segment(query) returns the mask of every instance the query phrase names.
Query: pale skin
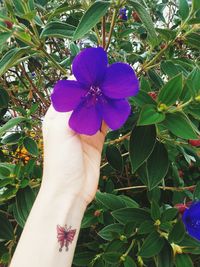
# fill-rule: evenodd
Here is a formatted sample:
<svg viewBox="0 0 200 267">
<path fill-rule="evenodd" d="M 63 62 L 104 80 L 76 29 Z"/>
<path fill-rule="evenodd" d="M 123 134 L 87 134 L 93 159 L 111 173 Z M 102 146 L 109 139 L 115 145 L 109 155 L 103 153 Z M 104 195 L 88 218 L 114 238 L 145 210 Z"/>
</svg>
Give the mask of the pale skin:
<svg viewBox="0 0 200 267">
<path fill-rule="evenodd" d="M 92 136 L 80 135 L 71 130 L 68 124 L 70 113 L 57 113 L 51 105 L 45 116 L 43 124 L 44 154 L 44 167 L 42 183 L 41 187 L 29 216 L 9 267 L 56 267 L 69 267 L 71 266 L 82 219 L 87 206 L 94 198 L 98 185 L 101 155 L 101 153 L 107 129 L 107 127 L 103 122 L 101 130 Z M 57 225 L 63 226 L 68 225 L 77 230 L 73 240 L 69 245 L 67 251 L 63 248 L 61 252 L 59 250 L 60 246 L 57 237 Z"/>
</svg>

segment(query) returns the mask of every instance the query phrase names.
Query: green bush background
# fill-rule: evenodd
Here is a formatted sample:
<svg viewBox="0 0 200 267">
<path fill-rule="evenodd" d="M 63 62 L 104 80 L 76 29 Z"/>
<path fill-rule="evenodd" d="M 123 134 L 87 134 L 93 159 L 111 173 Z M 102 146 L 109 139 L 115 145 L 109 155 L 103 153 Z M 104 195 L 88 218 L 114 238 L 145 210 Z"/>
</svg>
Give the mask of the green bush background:
<svg viewBox="0 0 200 267">
<path fill-rule="evenodd" d="M 98 1 L 20 0 L 0 0 L 0 263 L 7 266 L 16 246 L 24 225 L 40 186 L 42 174 L 42 146 L 41 121 L 50 103 L 50 94 L 55 82 L 60 79 L 67 78 L 71 73 L 71 64 L 76 54 L 85 47 L 102 45 L 107 50 L 110 63 L 120 61 L 126 62 L 133 66 L 140 80 L 140 91 L 138 95 L 129 99 L 132 106 L 132 113 L 125 125 L 117 131 L 110 131 L 107 136 L 103 151 L 99 189 L 95 199 L 88 208 L 84 217 L 74 260 L 73 266 L 82 266 L 109 267 L 114 266 L 183 267 L 200 266 L 200 243 L 187 235 L 178 210 L 174 208 L 175 204 L 186 203 L 200 198 L 199 170 L 200 166 L 200 149 L 187 143 L 189 139 L 198 139 L 200 127 L 200 63 L 199 59 L 200 39 L 200 1 L 136 0 Z M 119 10 L 122 6 L 127 8 L 128 21 L 124 21 L 119 18 Z"/>
</svg>

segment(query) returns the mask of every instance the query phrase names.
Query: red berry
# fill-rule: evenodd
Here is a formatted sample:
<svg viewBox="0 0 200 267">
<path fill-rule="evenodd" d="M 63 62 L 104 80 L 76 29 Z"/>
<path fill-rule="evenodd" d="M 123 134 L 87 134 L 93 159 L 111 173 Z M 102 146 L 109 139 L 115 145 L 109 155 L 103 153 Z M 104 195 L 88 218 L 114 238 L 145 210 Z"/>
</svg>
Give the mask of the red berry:
<svg viewBox="0 0 200 267">
<path fill-rule="evenodd" d="M 178 173 L 179 173 L 179 177 L 183 178 L 184 174 L 185 173 L 181 170 L 179 170 Z"/>
<path fill-rule="evenodd" d="M 8 29 L 12 29 L 13 25 L 14 24 L 10 21 L 6 20 L 4 22 L 6 25 Z"/>
<path fill-rule="evenodd" d="M 137 12 L 135 11 L 133 11 L 132 14 L 133 19 L 137 22 L 141 22 L 140 18 L 139 17 Z"/>
<path fill-rule="evenodd" d="M 96 210 L 94 213 L 95 218 L 96 217 L 99 217 L 101 213 L 101 211 L 100 210 Z"/>
<path fill-rule="evenodd" d="M 165 48 L 166 44 L 164 43 L 160 45 L 160 48 L 163 49 Z"/>
<path fill-rule="evenodd" d="M 187 207 L 185 204 L 176 204 L 174 207 L 178 209 L 179 213 L 183 214 L 185 210 Z"/>
<path fill-rule="evenodd" d="M 152 92 L 148 92 L 148 95 L 154 100 L 158 99 L 157 98 L 157 93 L 153 91 Z"/>
<path fill-rule="evenodd" d="M 200 139 L 195 140 L 189 139 L 188 142 L 191 146 L 198 147 L 200 147 Z"/>
</svg>

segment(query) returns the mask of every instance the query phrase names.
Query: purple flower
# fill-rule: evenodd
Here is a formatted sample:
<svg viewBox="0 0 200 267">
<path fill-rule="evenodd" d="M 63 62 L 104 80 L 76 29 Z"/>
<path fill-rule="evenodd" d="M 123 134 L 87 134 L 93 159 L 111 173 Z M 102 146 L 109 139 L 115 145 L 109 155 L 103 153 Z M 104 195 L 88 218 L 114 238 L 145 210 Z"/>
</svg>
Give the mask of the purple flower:
<svg viewBox="0 0 200 267">
<path fill-rule="evenodd" d="M 121 8 L 119 12 L 119 17 L 120 19 L 128 21 L 127 20 L 128 18 L 126 14 L 127 11 L 126 8 Z"/>
<path fill-rule="evenodd" d="M 128 118 L 131 108 L 128 102 L 125 98 L 136 95 L 139 89 L 139 82 L 132 68 L 128 64 L 122 63 L 115 63 L 111 65 L 108 65 L 107 55 L 103 48 L 99 47 L 100 48 L 86 48 L 76 56 L 73 62 L 72 69 L 74 75 L 77 81 L 67 80 L 61 80 L 56 83 L 51 98 L 54 109 L 60 112 L 67 112 L 73 110 L 72 114 L 69 120 L 69 125 L 76 133 L 91 135 L 95 134 L 101 127 L 102 120 L 104 120 L 109 127 L 114 130 L 120 128 Z"/>
<path fill-rule="evenodd" d="M 199 240 L 200 240 L 200 201 L 196 201 L 187 209 L 185 211 L 183 215 L 182 219 L 185 225 L 187 231 L 189 235 Z"/>
</svg>

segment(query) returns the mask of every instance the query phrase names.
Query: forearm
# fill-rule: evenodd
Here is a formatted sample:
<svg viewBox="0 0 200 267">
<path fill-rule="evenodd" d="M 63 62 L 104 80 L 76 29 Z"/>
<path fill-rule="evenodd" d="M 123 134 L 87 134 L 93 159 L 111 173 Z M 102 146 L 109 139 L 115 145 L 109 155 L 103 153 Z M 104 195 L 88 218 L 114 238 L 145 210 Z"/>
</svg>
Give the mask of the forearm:
<svg viewBox="0 0 200 267">
<path fill-rule="evenodd" d="M 79 196 L 73 195 L 68 189 L 64 190 L 62 187 L 55 189 L 52 187 L 42 186 L 31 211 L 20 239 L 11 263 L 10 267 L 53 267 L 57 266 L 62 267 L 70 267 L 72 263 L 76 242 L 77 240 L 81 222 L 86 206 L 83 199 Z M 68 249 L 66 252 L 66 247 L 62 247 L 62 251 L 58 251 L 61 247 L 57 237 L 57 225 L 63 227 L 66 225 L 72 229 L 77 229 L 72 243 L 69 243 Z"/>
</svg>

